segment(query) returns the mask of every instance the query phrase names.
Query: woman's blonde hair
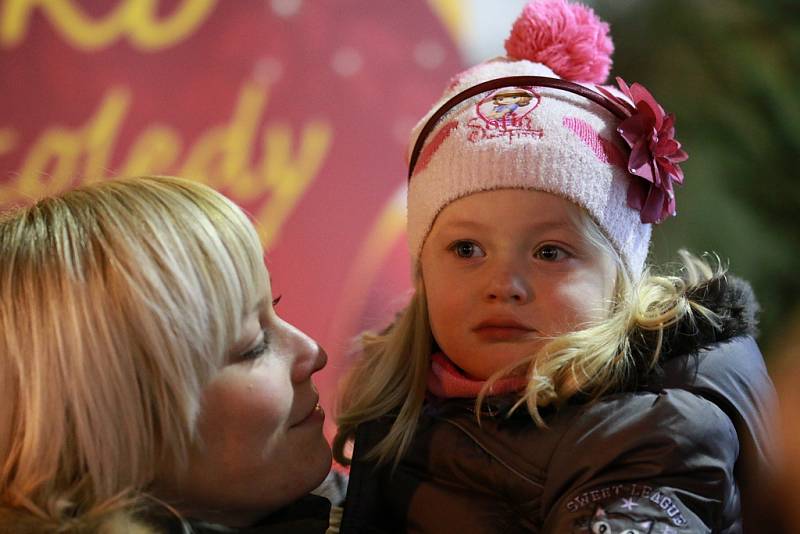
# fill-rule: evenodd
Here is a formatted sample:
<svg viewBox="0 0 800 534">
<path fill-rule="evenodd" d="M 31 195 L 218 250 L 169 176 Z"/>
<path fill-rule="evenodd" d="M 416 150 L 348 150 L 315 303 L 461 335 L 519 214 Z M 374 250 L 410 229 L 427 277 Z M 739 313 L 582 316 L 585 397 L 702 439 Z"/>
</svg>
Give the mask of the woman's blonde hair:
<svg viewBox="0 0 800 534">
<path fill-rule="evenodd" d="M 632 278 L 619 254 L 594 220 L 584 210 L 576 210 L 574 222 L 590 245 L 613 262 L 616 268 L 615 291 L 605 319 L 552 339 L 535 354 L 495 373 L 486 383 L 476 401 L 476 413 L 480 415 L 480 405 L 495 380 L 525 368 L 529 383 L 511 412 L 524 404 L 538 427 L 546 426 L 539 408 L 553 404 L 559 405 L 579 393 L 593 400 L 624 385 L 642 363 L 649 369 L 656 365 L 660 356 L 663 330 L 683 319 L 694 320 L 697 313 L 714 324 L 717 320 L 711 311 L 688 298 L 687 289 L 722 274 L 721 269 L 714 270 L 704 261 L 684 251 L 680 252 L 682 263 L 682 276 L 656 274 L 647 268 L 637 281 Z M 380 334 L 366 333 L 361 338 L 361 356 L 344 380 L 339 402 L 338 431 L 333 444 L 334 456 L 339 463 L 348 464 L 350 460 L 345 450 L 360 424 L 388 414 L 396 415 L 388 433 L 366 456 L 381 462 L 398 462 L 409 446 L 423 405 L 430 356 L 435 346 L 425 302 L 424 282 L 417 267 L 414 293 L 410 303 L 387 330 Z M 653 332 L 655 345 L 644 362 L 635 362 L 631 337 L 634 332 Z"/>
<path fill-rule="evenodd" d="M 240 331 L 243 317 L 265 293 L 267 277 L 259 238 L 247 216 L 227 198 L 200 183 L 172 177 L 143 177 L 94 183 L 0 215 L 0 509 L 23 511 L 53 526 L 53 532 L 69 532 L 65 524 L 127 507 L 152 483 L 159 469 L 185 466 L 189 444 L 194 441 L 201 390 L 221 364 Z"/>
</svg>

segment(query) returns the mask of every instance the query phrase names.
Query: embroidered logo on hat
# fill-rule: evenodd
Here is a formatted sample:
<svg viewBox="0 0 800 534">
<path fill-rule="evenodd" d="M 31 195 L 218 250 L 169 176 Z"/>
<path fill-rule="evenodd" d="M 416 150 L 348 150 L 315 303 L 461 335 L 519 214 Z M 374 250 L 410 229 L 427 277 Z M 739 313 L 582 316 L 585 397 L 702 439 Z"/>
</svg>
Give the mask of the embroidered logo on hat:
<svg viewBox="0 0 800 534">
<path fill-rule="evenodd" d="M 509 143 L 515 138 L 524 137 L 541 138 L 544 130 L 532 127 L 532 122 L 529 116 L 533 110 L 537 108 L 541 100 L 541 95 L 535 92 L 533 88 L 505 87 L 490 93 L 476 103 L 475 110 L 476 115 L 468 121 L 470 131 L 467 137 L 469 141 L 474 143 L 483 140 L 507 136 Z"/>
</svg>

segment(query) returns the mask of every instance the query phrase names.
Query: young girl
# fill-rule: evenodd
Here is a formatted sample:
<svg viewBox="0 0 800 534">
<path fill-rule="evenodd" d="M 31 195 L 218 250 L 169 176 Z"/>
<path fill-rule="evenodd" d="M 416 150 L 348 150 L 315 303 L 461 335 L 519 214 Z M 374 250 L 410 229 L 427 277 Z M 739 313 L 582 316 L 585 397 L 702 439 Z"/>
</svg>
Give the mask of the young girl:
<svg viewBox="0 0 800 534">
<path fill-rule="evenodd" d="M 675 214 L 674 184 L 684 181 L 679 164 L 687 157 L 674 137 L 674 120 L 641 85 L 618 82 L 618 89 L 600 86 L 608 74 L 612 47 L 607 28 L 588 8 L 556 0 L 529 3 L 506 41 L 507 57 L 491 60 L 459 74 L 412 134 L 408 199 L 408 238 L 416 272 L 412 301 L 384 333 L 363 337 L 363 353 L 344 386 L 334 455 L 347 464 L 346 442 L 355 439 L 342 532 L 741 532 L 749 471 L 765 463 L 763 414 L 772 400 L 772 388 L 753 336 L 755 305 L 747 285 L 684 253 L 682 278 L 653 274 L 645 265 L 652 226 Z M 493 113 L 497 94 L 527 95 L 500 117 Z"/>
</svg>

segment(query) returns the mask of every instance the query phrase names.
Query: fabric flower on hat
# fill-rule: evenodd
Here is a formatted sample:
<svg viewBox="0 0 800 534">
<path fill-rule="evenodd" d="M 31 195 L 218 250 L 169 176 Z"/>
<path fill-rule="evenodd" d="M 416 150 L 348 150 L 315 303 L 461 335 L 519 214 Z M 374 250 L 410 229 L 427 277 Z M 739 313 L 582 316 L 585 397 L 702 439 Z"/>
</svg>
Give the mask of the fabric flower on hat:
<svg viewBox="0 0 800 534">
<path fill-rule="evenodd" d="M 602 87 L 598 86 L 598 90 L 619 107 L 628 117 L 621 122 L 617 130 L 631 150 L 628 162 L 628 172 L 643 179 L 632 180 L 628 190 L 627 200 L 629 206 L 639 211 L 642 223 L 659 223 L 676 212 L 673 183 L 682 184 L 684 179 L 683 172 L 679 164 L 689 157 L 675 138 L 674 113 L 667 114 L 648 90 L 638 83 L 634 83 L 629 87 L 623 79 L 617 78 L 619 89 L 634 105 L 618 97 Z"/>
</svg>

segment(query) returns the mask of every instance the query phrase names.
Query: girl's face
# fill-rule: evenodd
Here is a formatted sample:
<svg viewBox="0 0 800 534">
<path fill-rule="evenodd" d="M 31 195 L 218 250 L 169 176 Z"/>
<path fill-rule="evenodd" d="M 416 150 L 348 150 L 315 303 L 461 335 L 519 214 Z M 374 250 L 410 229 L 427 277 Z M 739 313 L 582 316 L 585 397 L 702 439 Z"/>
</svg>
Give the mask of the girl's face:
<svg viewBox="0 0 800 534">
<path fill-rule="evenodd" d="M 580 208 L 567 200 L 543 192 L 506 189 L 473 194 L 451 203 L 438 215 L 421 253 L 421 267 L 433 335 L 441 349 L 453 362 L 475 378 L 486 379 L 498 370 L 534 354 L 551 337 L 577 330 L 583 325 L 607 316 L 616 278 L 616 268 L 613 260 L 589 243 L 575 223 Z"/>
<path fill-rule="evenodd" d="M 322 433 L 324 414 L 318 404 L 319 396 L 311 379 L 312 374 L 324 367 L 327 359 L 325 352 L 309 337 L 276 315 L 269 290 L 261 305 L 246 316 L 241 336 L 230 350 L 226 363 L 204 388 L 197 429 L 199 438 L 190 451 L 188 472 L 167 484 L 171 502 L 185 515 L 236 526 L 249 524 L 306 494 L 324 479 L 331 465 L 330 448 Z"/>
</svg>

